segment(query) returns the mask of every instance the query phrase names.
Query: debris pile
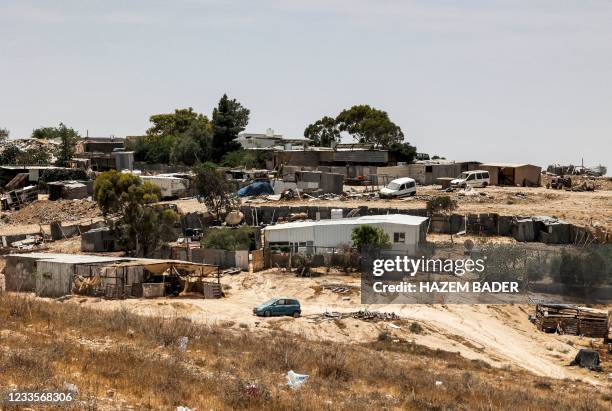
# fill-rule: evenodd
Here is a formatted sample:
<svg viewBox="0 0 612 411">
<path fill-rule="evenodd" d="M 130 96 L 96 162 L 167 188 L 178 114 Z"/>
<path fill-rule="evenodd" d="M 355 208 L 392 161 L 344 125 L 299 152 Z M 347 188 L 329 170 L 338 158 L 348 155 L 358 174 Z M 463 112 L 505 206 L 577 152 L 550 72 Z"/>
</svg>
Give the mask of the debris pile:
<svg viewBox="0 0 612 411">
<path fill-rule="evenodd" d="M 536 309 L 535 324 L 541 331 L 550 332 L 556 332 L 560 334 L 580 335 L 588 337 L 603 338 L 607 337 L 608 333 L 608 314 L 606 311 L 564 304 L 537 304 Z"/>
<path fill-rule="evenodd" d="M 69 200 L 47 201 L 42 200 L 40 201 L 35 201 L 12 213 L 6 214 L 2 217 L 3 222 L 9 224 L 49 224 L 55 221 L 77 221 L 83 219 L 99 217 L 101 213 L 95 202 L 86 200 Z"/>
<path fill-rule="evenodd" d="M 360 311 L 344 313 L 338 312 L 333 312 L 327 311 L 322 314 L 322 318 L 325 319 L 336 320 L 346 318 L 353 318 L 362 320 L 367 321 L 389 321 L 398 320 L 401 318 L 393 312 L 382 312 L 376 311 L 360 310 Z"/>
</svg>

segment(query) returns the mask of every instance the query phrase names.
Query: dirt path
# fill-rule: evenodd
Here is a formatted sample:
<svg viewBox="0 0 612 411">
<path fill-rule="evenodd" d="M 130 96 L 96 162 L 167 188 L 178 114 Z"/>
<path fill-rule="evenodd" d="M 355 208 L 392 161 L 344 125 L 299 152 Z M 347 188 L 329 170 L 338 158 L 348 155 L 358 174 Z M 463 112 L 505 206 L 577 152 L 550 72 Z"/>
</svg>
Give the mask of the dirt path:
<svg viewBox="0 0 612 411">
<path fill-rule="evenodd" d="M 299 279 L 287 274 L 271 273 L 256 273 L 222 278 L 228 296 L 220 300 L 209 300 L 194 298 L 168 298 L 151 300 L 133 299 L 121 301 L 110 301 L 76 297 L 70 300 L 105 309 L 125 307 L 134 312 L 146 315 L 184 316 L 198 322 L 217 324 L 221 326 L 248 328 L 254 331 L 281 330 L 298 334 L 311 339 L 356 343 L 375 340 L 383 330 L 394 336 L 433 348 L 460 353 L 467 358 L 485 361 L 497 367 L 521 367 L 539 375 L 556 378 L 575 378 L 598 384 L 610 384 L 606 376 L 567 366 L 581 346 L 588 346 L 589 338 L 552 335 L 539 332 L 528 320 L 528 313 L 534 309 L 528 306 L 446 305 L 389 305 L 367 306 L 361 305 L 358 293 L 337 294 L 320 287 L 325 284 L 340 283 L 359 287 L 359 279 L 343 276 L 328 276 L 311 279 Z M 302 318 L 295 320 L 289 317 L 269 319 L 253 316 L 252 307 L 274 296 L 289 296 L 298 298 L 302 304 Z M 399 329 L 386 322 L 367 322 L 351 318 L 336 321 L 320 319 L 320 314 L 326 311 L 352 312 L 364 309 L 394 312 L 402 317 Z M 419 323 L 424 331 L 417 333 L 410 332 L 411 322 Z"/>
</svg>

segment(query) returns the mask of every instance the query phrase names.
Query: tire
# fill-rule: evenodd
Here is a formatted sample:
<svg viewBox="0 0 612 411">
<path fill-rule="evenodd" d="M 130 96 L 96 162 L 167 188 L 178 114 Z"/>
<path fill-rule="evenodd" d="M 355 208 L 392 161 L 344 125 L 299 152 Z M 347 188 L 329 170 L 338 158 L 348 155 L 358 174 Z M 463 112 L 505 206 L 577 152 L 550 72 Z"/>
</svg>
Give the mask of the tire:
<svg viewBox="0 0 612 411">
<path fill-rule="evenodd" d="M 264 317 L 269 317 L 271 316 L 271 312 L 270 310 L 266 310 L 265 312 L 264 310 Z"/>
<path fill-rule="evenodd" d="M 484 182 L 482 186 L 484 188 L 486 188 L 488 184 L 487 182 Z"/>
<path fill-rule="evenodd" d="M 294 319 L 295 318 L 299 318 L 301 314 L 299 311 L 295 311 L 293 314 Z"/>
</svg>

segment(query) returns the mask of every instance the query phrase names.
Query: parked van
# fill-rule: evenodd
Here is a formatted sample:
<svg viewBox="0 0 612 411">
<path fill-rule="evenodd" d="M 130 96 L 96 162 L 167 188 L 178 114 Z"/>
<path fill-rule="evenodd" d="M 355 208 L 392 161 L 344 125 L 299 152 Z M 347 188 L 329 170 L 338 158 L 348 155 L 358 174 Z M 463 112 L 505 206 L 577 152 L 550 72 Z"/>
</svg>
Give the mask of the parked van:
<svg viewBox="0 0 612 411">
<path fill-rule="evenodd" d="M 490 184 L 490 177 L 488 171 L 480 170 L 470 171 L 464 172 L 457 178 L 451 181 L 451 187 L 464 187 L 468 186 L 475 187 L 485 187 Z"/>
<path fill-rule="evenodd" d="M 416 183 L 414 179 L 406 177 L 392 180 L 386 187 L 385 187 L 380 190 L 379 195 L 380 198 L 397 198 L 407 196 L 411 196 L 416 194 Z"/>
</svg>

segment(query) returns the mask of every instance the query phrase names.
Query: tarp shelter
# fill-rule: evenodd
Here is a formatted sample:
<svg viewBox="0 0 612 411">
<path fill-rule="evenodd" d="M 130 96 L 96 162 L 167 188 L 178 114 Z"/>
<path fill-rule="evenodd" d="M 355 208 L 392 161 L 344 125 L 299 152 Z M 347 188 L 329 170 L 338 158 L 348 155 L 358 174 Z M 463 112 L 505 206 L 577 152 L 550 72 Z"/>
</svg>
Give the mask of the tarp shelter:
<svg viewBox="0 0 612 411">
<path fill-rule="evenodd" d="M 478 169 L 489 171 L 490 181 L 490 185 L 529 186 L 539 186 L 541 183 L 541 167 L 529 164 L 518 164 L 496 163 L 479 164 Z"/>
<path fill-rule="evenodd" d="M 240 189 L 237 193 L 239 197 L 274 194 L 274 190 L 271 185 L 268 181 L 256 181 Z"/>
</svg>

